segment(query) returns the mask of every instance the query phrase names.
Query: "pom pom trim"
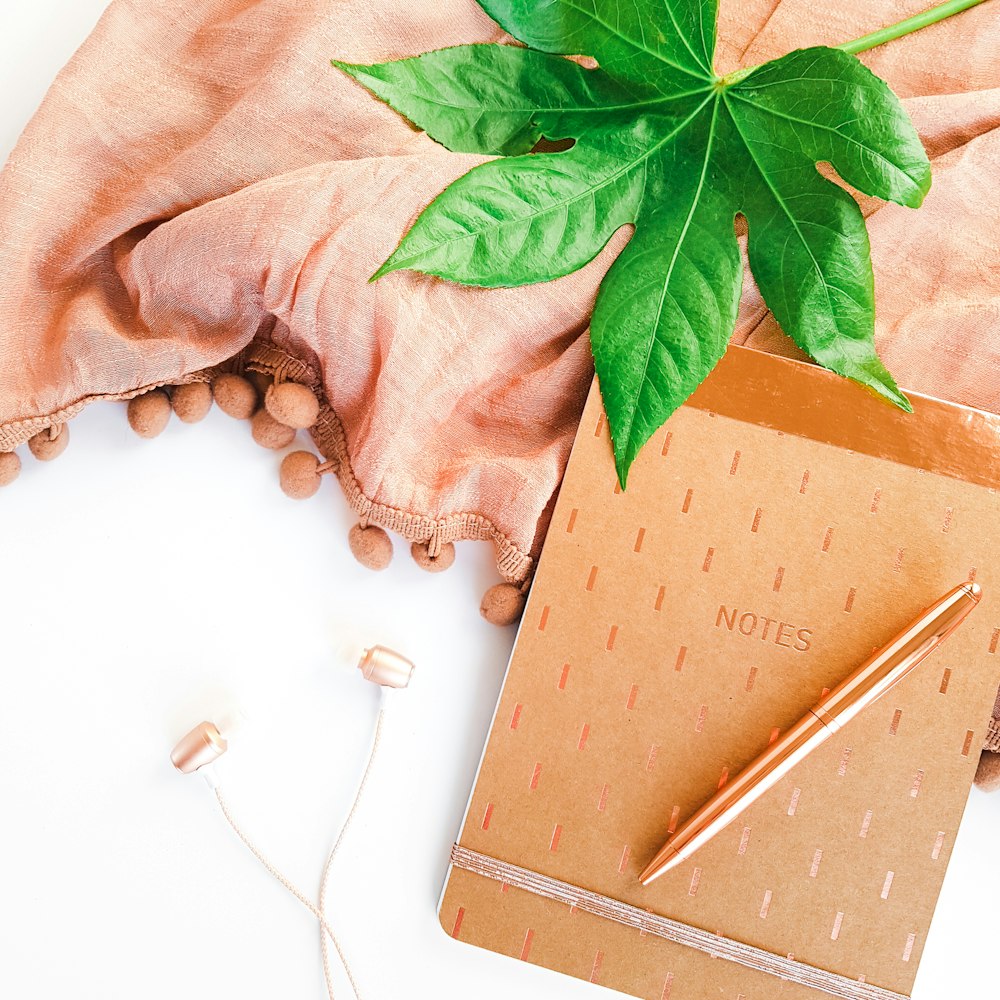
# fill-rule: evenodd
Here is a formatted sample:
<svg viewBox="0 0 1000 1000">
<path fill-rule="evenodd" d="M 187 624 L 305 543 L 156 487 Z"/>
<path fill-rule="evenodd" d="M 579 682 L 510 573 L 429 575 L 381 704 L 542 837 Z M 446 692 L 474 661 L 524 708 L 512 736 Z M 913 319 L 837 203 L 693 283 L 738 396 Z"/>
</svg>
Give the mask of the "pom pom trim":
<svg viewBox="0 0 1000 1000">
<path fill-rule="evenodd" d="M 348 504 L 364 524 L 375 524 L 402 537 L 405 541 L 427 544 L 429 551 L 436 552 L 446 543 L 467 540 L 491 541 L 495 545 L 497 568 L 502 580 L 526 588 L 536 561 L 487 517 L 475 511 L 461 511 L 438 517 L 405 511 L 373 500 L 364 493 L 354 473 L 348 453 L 345 433 L 339 418 L 326 399 L 318 370 L 268 343 L 255 342 L 226 362 L 176 380 L 151 383 L 123 392 L 89 396 L 50 414 L 23 419 L 0 426 L 0 451 L 10 451 L 51 425 L 67 423 L 93 401 L 126 401 L 158 388 L 210 380 L 224 373 L 243 374 L 251 372 L 274 377 L 275 381 L 296 381 L 312 389 L 320 404 L 319 418 L 309 431 L 318 450 L 340 483 Z"/>
</svg>

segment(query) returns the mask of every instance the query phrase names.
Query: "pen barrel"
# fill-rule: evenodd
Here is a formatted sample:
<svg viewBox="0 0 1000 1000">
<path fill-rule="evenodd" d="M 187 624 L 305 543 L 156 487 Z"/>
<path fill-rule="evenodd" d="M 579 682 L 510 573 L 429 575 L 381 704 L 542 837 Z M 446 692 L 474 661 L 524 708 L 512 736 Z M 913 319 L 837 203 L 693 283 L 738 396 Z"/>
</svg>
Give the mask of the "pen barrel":
<svg viewBox="0 0 1000 1000">
<path fill-rule="evenodd" d="M 876 652 L 852 674 L 823 697 L 812 710 L 824 723 L 836 731 L 877 700 L 907 675 L 954 631 L 979 600 L 979 590 L 968 584 L 956 587 L 928 609 L 910 626 Z"/>
<path fill-rule="evenodd" d="M 709 801 L 692 815 L 665 845 L 664 851 L 677 856 L 677 861 L 684 860 L 733 822 L 740 814 L 788 774 L 790 770 L 826 740 L 835 731 L 827 726 L 813 713 L 809 712 L 771 744 L 752 762 L 718 791 Z"/>
</svg>

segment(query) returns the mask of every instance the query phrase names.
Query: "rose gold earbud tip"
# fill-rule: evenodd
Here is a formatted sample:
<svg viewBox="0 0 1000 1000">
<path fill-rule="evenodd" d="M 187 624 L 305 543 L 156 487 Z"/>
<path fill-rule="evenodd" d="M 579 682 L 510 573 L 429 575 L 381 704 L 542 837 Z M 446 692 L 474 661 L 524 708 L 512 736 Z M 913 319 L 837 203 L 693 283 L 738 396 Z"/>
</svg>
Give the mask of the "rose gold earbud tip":
<svg viewBox="0 0 1000 1000">
<path fill-rule="evenodd" d="M 365 679 L 384 687 L 399 688 L 407 687 L 414 671 L 414 664 L 404 656 L 384 646 L 376 645 L 364 651 L 358 665 Z"/>
<path fill-rule="evenodd" d="M 219 758 L 228 748 L 227 742 L 213 723 L 204 721 L 186 734 L 173 749 L 170 756 L 173 766 L 182 773 L 191 773 Z"/>
</svg>

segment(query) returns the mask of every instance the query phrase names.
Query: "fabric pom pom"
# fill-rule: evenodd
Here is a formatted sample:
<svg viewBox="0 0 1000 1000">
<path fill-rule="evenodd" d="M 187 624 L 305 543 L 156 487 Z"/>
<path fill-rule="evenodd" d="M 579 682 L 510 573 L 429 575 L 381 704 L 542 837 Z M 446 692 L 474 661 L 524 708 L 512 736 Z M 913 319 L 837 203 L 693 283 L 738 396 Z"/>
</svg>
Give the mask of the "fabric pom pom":
<svg viewBox="0 0 1000 1000">
<path fill-rule="evenodd" d="M 170 398 L 173 409 L 179 419 L 186 424 L 197 423 L 206 417 L 212 406 L 212 390 L 208 383 L 200 382 L 194 382 L 177 386 L 173 389 Z"/>
<path fill-rule="evenodd" d="M 976 786 L 987 792 L 994 792 L 1000 790 L 1000 754 L 988 750 L 982 752 L 974 779 Z"/>
<path fill-rule="evenodd" d="M 317 456 L 307 451 L 297 451 L 287 454 L 280 465 L 280 483 L 282 491 L 291 499 L 306 499 L 315 495 L 321 485 L 321 477 L 318 471 L 320 462 Z"/>
<path fill-rule="evenodd" d="M 163 390 L 157 389 L 131 399 L 128 404 L 127 414 L 129 424 L 135 433 L 145 439 L 155 438 L 167 427 L 171 413 L 170 399 Z"/>
<path fill-rule="evenodd" d="M 272 417 L 281 424 L 297 429 L 304 429 L 312 426 L 319 417 L 319 403 L 313 392 L 306 386 L 293 382 L 285 382 L 271 387 L 267 392 L 265 399 L 265 407 Z"/>
<path fill-rule="evenodd" d="M 69 442 L 69 433 L 68 426 L 64 424 L 55 424 L 29 439 L 28 446 L 35 459 L 42 461 L 50 461 L 56 458 L 64 452 Z"/>
<path fill-rule="evenodd" d="M 505 626 L 516 623 L 520 618 L 524 608 L 526 599 L 524 594 L 514 585 L 510 583 L 499 583 L 488 589 L 484 595 L 480 607 L 481 613 L 484 619 L 494 625 Z"/>
<path fill-rule="evenodd" d="M 263 447 L 274 450 L 279 450 L 291 444 L 295 437 L 295 430 L 276 421 L 264 408 L 256 412 L 251 419 L 251 431 L 254 440 Z"/>
<path fill-rule="evenodd" d="M 380 527 L 373 525 L 366 527 L 358 524 L 351 528 L 348 538 L 350 550 L 359 563 L 372 570 L 381 571 L 388 567 L 392 559 L 393 553 L 392 541 L 386 532 Z"/>
<path fill-rule="evenodd" d="M 247 379 L 235 374 L 227 373 L 219 376 L 212 381 L 213 396 L 220 409 L 228 415 L 237 419 L 250 419 L 258 407 L 258 395 L 256 389 Z"/>
<path fill-rule="evenodd" d="M 19 457 L 14 451 L 0 453 L 0 487 L 9 485 L 17 479 L 21 469 L 21 461 Z"/>
<path fill-rule="evenodd" d="M 430 556 L 428 543 L 414 542 L 411 546 L 411 555 L 419 567 L 429 572 L 440 572 L 446 570 L 455 562 L 455 548 L 452 542 L 443 543 L 437 556 Z"/>
</svg>

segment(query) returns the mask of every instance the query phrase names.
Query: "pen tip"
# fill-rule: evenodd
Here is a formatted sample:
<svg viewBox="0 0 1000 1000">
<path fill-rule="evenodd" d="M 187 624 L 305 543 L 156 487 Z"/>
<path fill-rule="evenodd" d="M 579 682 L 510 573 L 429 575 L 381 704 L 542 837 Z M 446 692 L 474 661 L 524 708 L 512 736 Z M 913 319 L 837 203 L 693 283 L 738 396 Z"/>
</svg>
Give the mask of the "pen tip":
<svg viewBox="0 0 1000 1000">
<path fill-rule="evenodd" d="M 682 861 L 683 857 L 670 847 L 666 846 L 661 851 L 639 875 L 639 882 L 646 887 L 661 875 L 675 867 Z"/>
<path fill-rule="evenodd" d="M 965 585 L 966 591 L 973 600 L 978 601 L 982 598 L 982 588 L 978 583 L 970 582 Z"/>
<path fill-rule="evenodd" d="M 658 859 L 654 859 L 639 875 L 639 882 L 644 886 L 648 885 L 664 870 Z"/>
</svg>

